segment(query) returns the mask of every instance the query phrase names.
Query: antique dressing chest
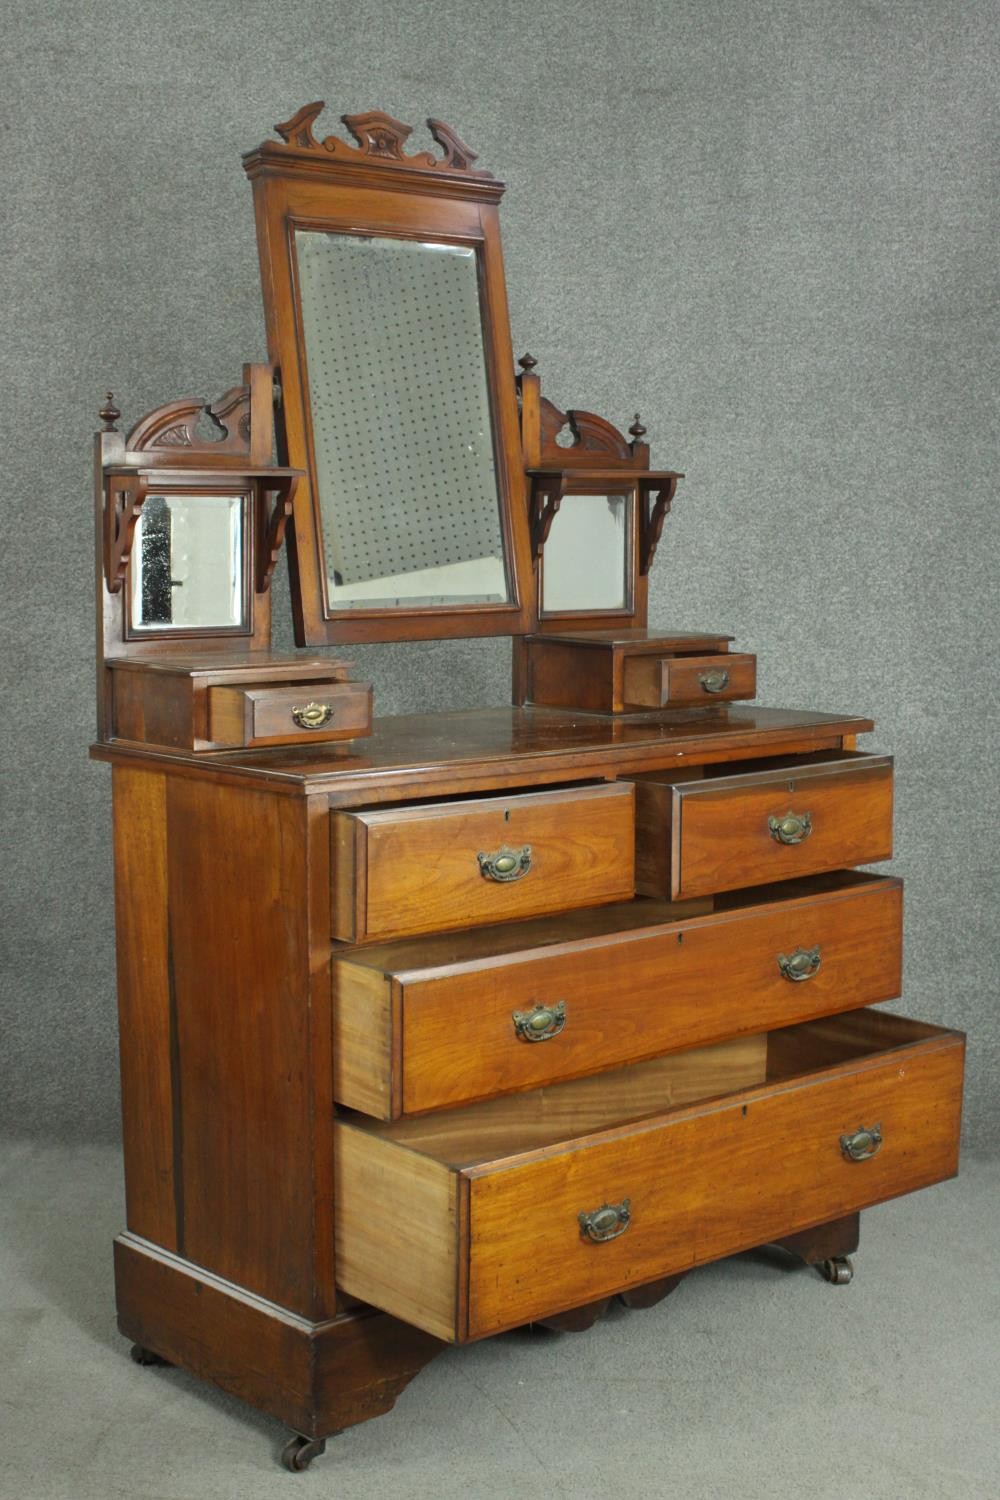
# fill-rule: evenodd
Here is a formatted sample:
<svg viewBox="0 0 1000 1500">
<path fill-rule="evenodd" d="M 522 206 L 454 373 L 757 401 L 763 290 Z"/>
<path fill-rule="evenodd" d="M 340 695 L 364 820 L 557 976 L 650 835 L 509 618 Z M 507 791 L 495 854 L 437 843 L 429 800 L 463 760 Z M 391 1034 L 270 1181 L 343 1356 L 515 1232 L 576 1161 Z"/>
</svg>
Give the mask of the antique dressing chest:
<svg viewBox="0 0 1000 1500">
<path fill-rule="evenodd" d="M 756 661 L 724 636 L 648 630 L 648 576 L 682 474 L 653 468 L 638 417 L 627 435 L 593 413 L 561 410 L 543 396 L 533 358 L 513 363 L 497 215 L 502 188 L 449 127 L 431 120 L 434 151 L 409 150 L 409 128 L 381 112 L 344 118 L 352 140 L 314 133 L 320 104 L 305 107 L 244 160 L 255 203 L 270 357 L 218 401 L 174 400 L 121 433 L 110 395 L 95 444 L 99 741 L 91 753 L 112 765 L 127 1228 L 114 1244 L 119 1325 L 139 1363 L 179 1364 L 287 1424 L 286 1467 L 304 1469 L 336 1431 L 388 1411 L 407 1384 L 442 1348 L 530 1323 L 583 1332 L 618 1298 L 636 1310 L 659 1302 L 697 1265 L 763 1244 L 781 1244 L 836 1283 L 849 1282 L 861 1210 L 957 1171 L 964 1041 L 960 1034 L 871 1007 L 901 995 L 902 882 L 864 869 L 892 856 L 893 762 L 856 744 L 874 725 L 863 717 L 755 707 Z M 512 637 L 514 706 L 381 719 L 334 645 L 480 635 Z M 270 578 L 286 543 L 300 651 L 270 650 Z"/>
</svg>

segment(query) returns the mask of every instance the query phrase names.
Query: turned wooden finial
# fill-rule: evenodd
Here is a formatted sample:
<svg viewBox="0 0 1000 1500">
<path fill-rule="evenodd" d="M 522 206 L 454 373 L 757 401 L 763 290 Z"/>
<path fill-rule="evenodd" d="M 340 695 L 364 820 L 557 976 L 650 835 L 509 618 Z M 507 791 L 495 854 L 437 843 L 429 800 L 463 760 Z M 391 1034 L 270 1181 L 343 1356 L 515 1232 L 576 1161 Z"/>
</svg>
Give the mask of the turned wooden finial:
<svg viewBox="0 0 1000 1500">
<path fill-rule="evenodd" d="M 529 373 L 537 366 L 537 361 L 528 352 L 518 360 L 518 364 L 525 373 Z"/>
<path fill-rule="evenodd" d="M 106 396 L 105 403 L 99 412 L 99 418 L 103 424 L 103 430 L 107 432 L 113 432 L 117 430 L 115 424 L 122 414 L 114 403 L 113 393 L 109 391 Z"/>
<path fill-rule="evenodd" d="M 633 439 L 637 442 L 646 435 L 647 430 L 641 423 L 639 413 L 636 412 L 633 423 L 628 430 Z"/>
</svg>

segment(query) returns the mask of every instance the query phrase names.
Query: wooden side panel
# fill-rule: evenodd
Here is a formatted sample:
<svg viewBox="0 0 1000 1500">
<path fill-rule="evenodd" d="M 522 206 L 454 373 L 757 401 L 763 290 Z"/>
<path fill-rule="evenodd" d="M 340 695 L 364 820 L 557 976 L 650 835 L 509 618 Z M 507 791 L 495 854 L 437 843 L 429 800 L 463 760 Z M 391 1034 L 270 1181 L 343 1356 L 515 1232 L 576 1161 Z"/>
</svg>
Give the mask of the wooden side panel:
<svg viewBox="0 0 1000 1500">
<path fill-rule="evenodd" d="M 331 930 L 334 938 L 351 942 L 363 916 L 366 886 L 364 861 L 365 827 L 349 814 L 335 811 L 330 814 L 332 877 L 331 885 L 332 903 Z"/>
<path fill-rule="evenodd" d="M 961 1039 L 954 1036 L 853 1071 L 803 1080 L 760 1096 L 715 1103 L 599 1143 L 471 1177 L 469 1337 L 483 1336 L 759 1244 L 950 1177 L 957 1171 L 963 1053 Z M 618 1238 L 595 1244 L 582 1237 L 577 1214 L 630 1199 L 631 1224 Z M 859 1162 L 844 1158 L 839 1136 L 877 1122 L 885 1142 L 878 1156 Z"/>
<path fill-rule="evenodd" d="M 893 791 L 892 766 L 868 767 L 861 761 L 856 771 L 825 776 L 800 774 L 790 766 L 787 780 L 765 782 L 759 787 L 716 791 L 679 787 L 675 794 L 672 829 L 672 895 L 676 900 L 845 867 L 874 863 L 891 857 Z M 771 836 L 768 817 L 783 818 L 788 812 L 811 817 L 811 833 L 798 844 L 785 845 Z"/>
<path fill-rule="evenodd" d="M 390 1118 L 397 1110 L 398 1084 L 394 1042 L 401 1040 L 394 1035 L 392 984 L 387 976 L 341 959 L 333 962 L 332 985 L 334 1028 L 334 1084 L 336 1101 L 379 1118 Z"/>
<path fill-rule="evenodd" d="M 375 939 L 503 921 L 631 897 L 634 890 L 634 825 L 632 785 L 622 783 L 555 792 L 409 808 L 381 814 L 334 814 L 334 822 L 355 822 L 366 830 L 364 925 L 351 935 L 343 929 L 350 898 L 340 860 L 337 864 L 334 912 L 337 936 Z M 496 854 L 502 847 L 518 851 L 530 845 L 530 868 L 516 880 L 496 881 L 483 877 L 478 854 Z"/>
<path fill-rule="evenodd" d="M 333 1312 L 330 1157 L 332 1076 L 328 953 L 309 951 L 309 918 L 319 881 L 323 903 L 330 899 L 322 875 L 329 848 L 324 818 L 320 837 L 310 839 L 306 801 L 184 778 L 172 778 L 168 790 L 170 940 L 176 1005 L 180 1252 L 193 1262 L 305 1316 L 319 1317 Z"/>
<path fill-rule="evenodd" d="M 602 650 L 560 642 L 547 642 L 532 640 L 527 644 L 528 660 L 528 701 L 541 705 L 609 712 L 615 707 L 613 688 L 613 653 L 611 649 Z"/>
<path fill-rule="evenodd" d="M 116 767 L 113 774 L 114 848 L 116 883 L 117 974 L 127 1223 L 130 1230 L 169 1249 L 177 1249 L 175 1194 L 175 1137 L 178 1127 L 172 1080 L 172 1057 L 176 1039 L 170 969 L 167 900 L 166 776 L 155 772 Z"/>
<path fill-rule="evenodd" d="M 456 1175 L 433 1159 L 391 1144 L 343 1121 L 336 1125 L 336 1164 L 338 1199 L 336 1251 L 340 1286 L 348 1293 L 395 1315 L 442 1339 L 455 1340 L 458 1284 L 458 1184 Z"/>
</svg>

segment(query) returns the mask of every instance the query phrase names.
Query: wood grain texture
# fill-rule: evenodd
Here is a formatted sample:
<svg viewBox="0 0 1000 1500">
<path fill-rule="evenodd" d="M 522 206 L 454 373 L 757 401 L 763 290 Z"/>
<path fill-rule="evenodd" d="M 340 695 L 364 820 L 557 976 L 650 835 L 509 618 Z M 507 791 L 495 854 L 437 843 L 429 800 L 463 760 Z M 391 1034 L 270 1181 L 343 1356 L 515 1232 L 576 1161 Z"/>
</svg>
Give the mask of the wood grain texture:
<svg viewBox="0 0 1000 1500">
<path fill-rule="evenodd" d="M 843 736 L 872 730 L 871 720 L 803 711 L 719 705 L 617 719 L 546 708 L 508 708 L 376 718 L 370 738 L 345 746 L 230 751 L 206 758 L 179 753 L 168 758 L 177 773 L 247 785 L 267 784 L 272 791 L 330 797 L 340 805 L 392 803 L 590 779 L 623 778 L 696 763 L 705 764 L 838 748 Z M 99 744 L 90 749 L 95 759 L 146 765 L 165 762 L 168 757 L 139 747 Z"/>
<path fill-rule="evenodd" d="M 558 1144 L 558 1128 L 519 1130 L 514 1115 L 535 1127 L 540 1108 L 529 1094 L 455 1113 L 387 1126 L 341 1121 L 337 1138 L 366 1136 L 401 1163 L 383 1191 L 381 1170 L 361 1174 L 362 1187 L 348 1192 L 342 1175 L 342 1235 L 365 1235 L 363 1221 L 373 1213 L 391 1222 L 413 1176 L 413 1156 L 445 1168 L 468 1185 L 458 1193 L 458 1223 L 418 1194 L 417 1212 L 438 1213 L 436 1227 L 420 1226 L 421 1239 L 453 1236 L 459 1274 L 449 1302 L 444 1282 L 437 1283 L 432 1325 L 420 1301 L 426 1266 L 397 1235 L 395 1255 L 380 1254 L 380 1274 L 392 1284 L 376 1293 L 430 1331 L 458 1342 L 563 1312 L 689 1269 L 696 1264 L 781 1238 L 955 1174 L 957 1162 L 964 1042 L 960 1035 L 884 1013 L 856 1012 L 849 1017 L 789 1029 L 778 1036 L 767 1080 L 729 1089 L 704 1079 L 700 1099 L 679 1103 L 669 1071 L 662 1074 L 661 1110 L 629 1124 L 620 1073 L 595 1080 L 605 1094 L 604 1129 L 594 1095 L 590 1120 L 579 1095 L 572 1122 L 576 1135 Z M 628 1198 L 632 1222 L 619 1237 L 596 1245 L 581 1234 L 578 1215 Z M 883 1132 L 883 1149 L 868 1161 L 850 1161 L 840 1147 L 840 1136 L 878 1122 Z M 628 1072 L 645 1076 L 647 1106 L 654 1104 L 653 1071 L 642 1065 Z M 487 1114 L 506 1105 L 504 1128 L 487 1127 Z M 571 1099 L 583 1086 L 567 1083 L 548 1092 Z M 465 1137 L 454 1123 L 465 1115 Z"/>
<path fill-rule="evenodd" d="M 637 886 L 642 893 L 681 899 L 887 859 L 892 853 L 892 761 L 887 757 L 855 755 L 798 763 L 790 759 L 785 766 L 720 777 L 710 773 L 700 780 L 662 784 L 670 792 L 668 820 L 664 815 L 665 795 L 640 792 L 636 808 L 640 852 Z M 799 843 L 785 845 L 771 836 L 769 817 L 781 818 L 790 812 L 809 815 L 812 831 Z M 669 848 L 669 888 L 662 887 L 665 849 Z"/>
<path fill-rule="evenodd" d="M 457 1176 L 437 1160 L 377 1138 L 344 1122 L 336 1131 L 336 1170 L 339 1204 L 336 1228 L 336 1249 L 339 1283 L 346 1292 L 395 1315 L 442 1339 L 454 1338 L 459 1240 Z M 399 1262 L 405 1262 L 406 1277 L 398 1276 Z"/>
<path fill-rule="evenodd" d="M 404 1118 L 390 1124 L 351 1116 L 351 1123 L 371 1136 L 426 1155 L 457 1169 L 480 1165 L 496 1158 L 549 1149 L 556 1145 L 710 1095 L 725 1094 L 764 1080 L 767 1067 L 766 1038 L 759 1034 L 645 1061 L 611 1073 L 554 1084 L 516 1095 L 486 1100 L 469 1107 Z"/>
<path fill-rule="evenodd" d="M 633 791 L 628 784 L 608 784 L 570 790 L 408 807 L 386 811 L 334 812 L 331 817 L 333 846 L 336 852 L 332 918 L 334 935 L 342 940 L 361 941 L 514 919 L 528 915 L 630 897 L 634 889 Z M 518 851 L 530 845 L 530 870 L 508 883 L 483 878 L 478 854 L 494 854 L 502 848 Z"/>
<path fill-rule="evenodd" d="M 127 1227 L 169 1249 L 177 1249 L 178 1233 L 175 1171 L 180 1125 L 173 1087 L 176 1028 L 167 897 L 166 777 L 151 770 L 116 768 L 113 779 L 118 1011 Z"/>
<path fill-rule="evenodd" d="M 115 1274 L 119 1329 L 124 1336 L 307 1435 L 321 1438 L 387 1412 L 410 1380 L 445 1347 L 443 1343 L 409 1325 L 365 1307 L 315 1324 L 295 1315 L 131 1234 L 115 1240 Z"/>
<path fill-rule="evenodd" d="M 168 791 L 170 936 L 177 1022 L 176 1075 L 183 1139 L 178 1168 L 183 1189 L 183 1237 L 177 1248 L 189 1259 L 304 1316 L 329 1315 L 334 1309 L 330 1182 L 332 1068 L 328 996 L 328 954 L 310 942 L 309 926 L 316 899 L 330 900 L 322 875 L 329 855 L 325 826 L 317 839 L 309 823 L 309 804 L 172 777 Z M 313 1005 L 312 984 L 324 1003 Z"/>
<path fill-rule="evenodd" d="M 432 938 L 356 952 L 334 962 L 337 1100 L 384 1119 L 441 1108 L 596 1072 L 664 1053 L 895 998 L 901 989 L 902 889 L 898 880 L 859 877 L 858 884 L 831 886 L 817 881 L 815 892 L 680 920 L 656 903 L 640 902 L 595 913 L 590 936 L 578 916 L 508 929 L 458 934 L 448 942 Z M 562 1002 L 566 1006 L 563 1030 L 546 1041 L 527 1043 L 515 1031 L 512 1014 Z M 819 947 L 819 968 L 810 978 L 795 983 L 782 975 L 777 956 Z"/>
<path fill-rule="evenodd" d="M 753 1095 L 688 1110 L 673 1120 L 649 1124 L 617 1138 L 503 1170 L 482 1169 L 471 1181 L 469 1337 L 476 1337 L 569 1306 L 765 1242 L 810 1223 L 843 1215 L 955 1174 L 957 1162 L 963 1045 L 954 1035 L 859 1071 L 816 1077 Z M 577 1213 L 630 1197 L 632 1222 L 623 1236 L 596 1246 L 580 1237 Z M 881 1154 L 866 1162 L 846 1161 L 839 1147 L 840 1134 L 856 1130 L 862 1121 L 882 1123 L 885 1141 Z"/>
</svg>

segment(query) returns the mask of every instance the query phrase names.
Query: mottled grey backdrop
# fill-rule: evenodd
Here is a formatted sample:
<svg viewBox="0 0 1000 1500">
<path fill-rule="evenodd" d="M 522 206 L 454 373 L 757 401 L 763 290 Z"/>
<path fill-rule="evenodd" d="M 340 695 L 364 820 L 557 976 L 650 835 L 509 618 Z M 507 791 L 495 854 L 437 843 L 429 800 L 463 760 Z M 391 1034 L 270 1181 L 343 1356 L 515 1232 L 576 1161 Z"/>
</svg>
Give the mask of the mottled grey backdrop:
<svg viewBox="0 0 1000 1500">
<path fill-rule="evenodd" d="M 652 577 L 653 624 L 730 631 L 759 656 L 762 702 L 874 715 L 874 745 L 898 756 L 897 867 L 907 880 L 907 1009 L 970 1030 L 969 1143 L 997 1145 L 996 888 L 996 504 L 990 403 L 997 376 L 994 267 L 998 225 L 991 166 L 997 72 L 991 0 L 624 0 L 375 3 L 367 0 L 57 4 L 5 7 L 2 72 L 3 458 L 3 635 L 4 1117 L 16 1131 L 107 1138 L 118 1130 L 108 769 L 86 760 L 92 725 L 90 436 L 105 387 L 116 391 L 127 421 L 179 394 L 218 395 L 265 352 L 250 199 L 239 156 L 307 100 L 326 97 L 334 114 L 380 108 L 413 123 L 433 114 L 451 123 L 509 185 L 504 227 L 515 348 L 535 354 L 549 395 L 627 423 L 641 409 L 657 463 L 687 471 Z M 379 713 L 506 702 L 509 646 L 504 640 L 354 649 L 350 654 L 375 681 Z M 278 644 L 290 642 L 286 588 L 277 594 Z"/>
</svg>

